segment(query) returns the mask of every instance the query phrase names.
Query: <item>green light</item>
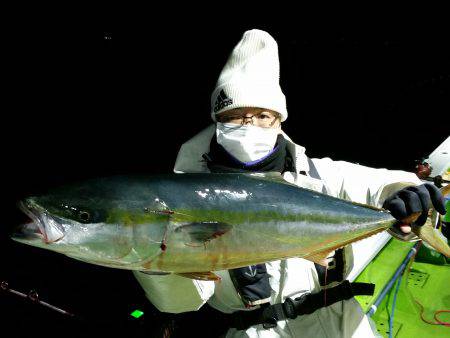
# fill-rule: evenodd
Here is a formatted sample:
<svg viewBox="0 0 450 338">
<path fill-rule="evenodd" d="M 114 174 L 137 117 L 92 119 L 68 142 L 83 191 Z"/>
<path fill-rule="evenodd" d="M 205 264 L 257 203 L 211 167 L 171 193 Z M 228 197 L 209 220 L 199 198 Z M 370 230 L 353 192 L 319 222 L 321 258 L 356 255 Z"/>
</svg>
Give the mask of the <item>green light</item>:
<svg viewBox="0 0 450 338">
<path fill-rule="evenodd" d="M 135 318 L 139 318 L 145 313 L 142 311 L 138 310 L 134 310 L 130 315 L 134 317 Z"/>
</svg>

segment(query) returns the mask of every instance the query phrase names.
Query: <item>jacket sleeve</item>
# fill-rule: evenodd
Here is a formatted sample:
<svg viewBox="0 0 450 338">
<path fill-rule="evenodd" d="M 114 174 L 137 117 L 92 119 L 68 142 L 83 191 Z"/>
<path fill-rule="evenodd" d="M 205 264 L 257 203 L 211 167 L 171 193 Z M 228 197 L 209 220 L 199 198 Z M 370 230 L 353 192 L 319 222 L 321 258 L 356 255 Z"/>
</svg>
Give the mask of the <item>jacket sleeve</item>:
<svg viewBox="0 0 450 338">
<path fill-rule="evenodd" d="M 202 157 L 203 154 L 209 152 L 210 143 L 211 139 L 215 132 L 215 124 L 211 124 L 194 137 L 183 144 L 180 149 L 178 153 L 174 167 L 174 173 L 194 173 L 209 172 L 206 162 Z"/>
<path fill-rule="evenodd" d="M 179 276 L 174 274 L 168 275 L 148 275 L 138 271 L 133 271 L 136 278 L 145 291 L 146 296 L 153 305 L 161 312 L 179 313 L 198 310 L 213 294 L 215 285 L 213 281 L 207 281 L 195 280 Z"/>
<path fill-rule="evenodd" d="M 321 178 L 325 184 L 329 195 L 340 198 L 377 207 L 381 207 L 386 198 L 395 192 L 405 187 L 409 186 L 422 184 L 422 182 L 414 173 L 398 170 L 378 169 L 343 161 L 334 161 L 329 158 L 313 159 L 312 160 Z"/>
</svg>

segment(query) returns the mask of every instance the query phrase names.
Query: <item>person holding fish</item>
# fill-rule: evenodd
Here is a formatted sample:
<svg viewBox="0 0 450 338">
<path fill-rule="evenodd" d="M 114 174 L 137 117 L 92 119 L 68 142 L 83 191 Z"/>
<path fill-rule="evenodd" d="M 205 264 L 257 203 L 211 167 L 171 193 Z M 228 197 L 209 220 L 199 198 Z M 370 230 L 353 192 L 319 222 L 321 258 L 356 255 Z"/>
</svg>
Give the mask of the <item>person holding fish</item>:
<svg viewBox="0 0 450 338">
<path fill-rule="evenodd" d="M 413 173 L 403 171 L 371 168 L 343 161 L 334 161 L 329 158 L 309 158 L 304 147 L 296 144 L 281 129 L 288 116 L 285 97 L 279 84 L 279 64 L 277 43 L 267 32 L 255 29 L 246 32 L 232 52 L 219 77 L 211 98 L 211 117 L 214 123 L 182 145 L 173 170 L 177 173 L 209 173 L 278 172 L 286 181 L 298 186 L 343 199 L 388 209 L 399 222 L 395 236 L 406 238 L 411 231 L 411 221 L 417 226 L 424 224 L 431 206 L 441 213 L 445 213 L 443 198 L 436 186 L 422 183 Z M 220 277 L 220 281 L 189 279 L 177 275 L 151 276 L 135 271 L 135 276 L 145 290 L 147 297 L 160 311 L 174 313 L 196 311 L 206 303 L 213 308 L 225 314 L 230 328 L 226 333 L 226 337 L 373 337 L 374 330 L 353 295 L 367 294 L 368 289 L 357 290 L 346 281 L 357 255 L 349 244 L 345 248 L 335 250 L 315 262 L 300 258 L 292 258 L 235 269 L 213 272 Z M 288 306 L 291 299 L 296 299 L 300 304 L 294 314 Z M 365 240 L 372 246 L 384 233 Z M 329 301 L 322 302 L 324 295 Z M 250 311 L 255 316 L 247 316 Z"/>
</svg>

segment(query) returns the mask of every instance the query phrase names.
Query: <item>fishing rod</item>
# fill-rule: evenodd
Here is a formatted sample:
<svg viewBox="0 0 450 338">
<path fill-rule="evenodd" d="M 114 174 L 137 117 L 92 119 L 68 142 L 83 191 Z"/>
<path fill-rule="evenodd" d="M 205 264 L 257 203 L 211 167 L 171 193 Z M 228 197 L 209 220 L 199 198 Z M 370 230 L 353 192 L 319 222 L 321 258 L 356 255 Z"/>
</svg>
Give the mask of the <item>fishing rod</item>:
<svg viewBox="0 0 450 338">
<path fill-rule="evenodd" d="M 417 242 L 410 250 L 399 267 L 397 269 L 392 277 L 384 287 L 377 298 L 373 304 L 367 312 L 367 314 L 370 318 L 377 310 L 382 301 L 392 288 L 401 275 L 402 275 L 411 259 L 413 258 L 422 244 L 422 242 Z"/>
<path fill-rule="evenodd" d="M 33 304 L 38 304 L 69 317 L 77 317 L 72 313 L 67 311 L 60 308 L 49 303 L 39 299 L 39 297 L 38 293 L 34 290 L 30 290 L 27 294 L 14 289 L 10 288 L 9 284 L 7 281 L 3 280 L 0 284 L 0 290 L 1 290 L 20 297 L 26 299 L 30 300 Z"/>
</svg>

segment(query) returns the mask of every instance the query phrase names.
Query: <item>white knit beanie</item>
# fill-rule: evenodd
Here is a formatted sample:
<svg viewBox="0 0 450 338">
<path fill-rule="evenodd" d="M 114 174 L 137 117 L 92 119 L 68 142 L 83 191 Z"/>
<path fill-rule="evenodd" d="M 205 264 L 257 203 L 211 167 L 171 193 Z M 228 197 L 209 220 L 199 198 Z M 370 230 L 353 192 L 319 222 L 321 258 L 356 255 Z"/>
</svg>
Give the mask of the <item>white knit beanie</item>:
<svg viewBox="0 0 450 338">
<path fill-rule="evenodd" d="M 278 112 L 281 116 L 281 121 L 285 121 L 287 118 L 286 100 L 279 83 L 279 68 L 278 47 L 276 42 L 271 35 L 264 31 L 253 29 L 245 32 L 241 40 L 233 50 L 219 77 L 211 97 L 211 111 L 212 119 L 216 122 L 215 115 L 234 108 L 243 107 L 256 107 L 268 109 Z"/>
</svg>

